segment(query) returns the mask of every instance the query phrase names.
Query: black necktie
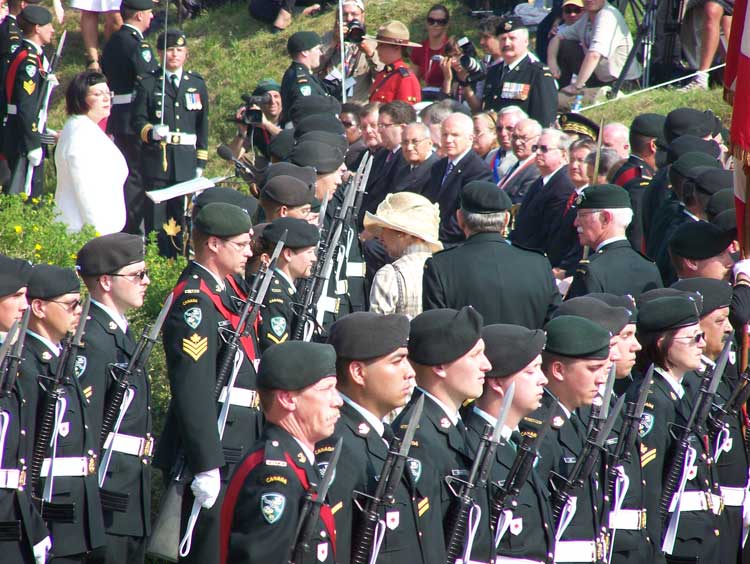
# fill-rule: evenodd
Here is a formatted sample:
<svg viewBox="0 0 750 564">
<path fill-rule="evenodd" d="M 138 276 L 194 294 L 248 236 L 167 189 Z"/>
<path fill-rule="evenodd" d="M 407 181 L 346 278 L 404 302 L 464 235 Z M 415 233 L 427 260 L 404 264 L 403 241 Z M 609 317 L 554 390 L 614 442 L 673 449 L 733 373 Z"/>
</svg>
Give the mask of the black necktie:
<svg viewBox="0 0 750 564">
<path fill-rule="evenodd" d="M 523 439 L 523 438 L 519 431 L 512 431 L 509 443 L 513 446 L 514 450 L 517 450 L 521 443 Z"/>
<path fill-rule="evenodd" d="M 176 93 L 177 91 L 179 86 L 178 85 L 177 78 L 176 74 L 172 74 L 170 78 L 170 80 L 171 84 L 175 91 Z"/>
<path fill-rule="evenodd" d="M 463 441 L 466 443 L 468 437 L 467 436 L 467 430 L 462 420 L 459 419 L 456 424 L 456 427 L 461 435 Z"/>
<path fill-rule="evenodd" d="M 390 445 L 395 436 L 391 426 L 385 422 L 382 436 L 383 440 L 387 442 L 388 445 Z"/>
</svg>

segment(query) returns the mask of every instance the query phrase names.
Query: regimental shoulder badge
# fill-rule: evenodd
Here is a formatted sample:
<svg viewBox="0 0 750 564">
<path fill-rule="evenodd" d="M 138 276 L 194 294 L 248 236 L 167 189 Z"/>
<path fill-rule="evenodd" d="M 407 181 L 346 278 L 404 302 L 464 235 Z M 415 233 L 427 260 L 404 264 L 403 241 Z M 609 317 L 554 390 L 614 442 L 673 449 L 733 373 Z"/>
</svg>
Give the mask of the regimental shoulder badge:
<svg viewBox="0 0 750 564">
<path fill-rule="evenodd" d="M 26 74 L 29 78 L 33 78 L 37 75 L 38 69 L 36 65 L 31 63 L 26 65 L 24 70 Z"/>
<path fill-rule="evenodd" d="M 329 465 L 329 461 L 322 461 L 316 463 L 320 476 L 324 476 L 327 470 Z M 336 468 L 334 468 L 331 480 L 331 484 L 335 481 L 336 473 Z"/>
<path fill-rule="evenodd" d="M 271 317 L 270 322 L 272 332 L 278 337 L 282 337 L 286 331 L 287 325 L 286 319 L 282 316 Z"/>
<path fill-rule="evenodd" d="M 261 511 L 264 518 L 269 524 L 275 524 L 282 517 L 286 503 L 286 499 L 283 494 L 273 492 L 271 493 L 263 494 L 261 497 Z"/>
<path fill-rule="evenodd" d="M 408 468 L 410 472 L 415 483 L 419 481 L 422 471 L 422 465 L 421 461 L 413 458 L 408 458 L 407 461 Z"/>
<path fill-rule="evenodd" d="M 42 356 L 42 360 L 47 361 L 51 360 L 52 356 L 50 352 L 48 351 L 44 351 L 41 356 Z"/>
<path fill-rule="evenodd" d="M 208 341 L 207 337 L 202 337 L 195 332 L 191 337 L 182 339 L 182 350 L 195 361 L 197 362 L 203 354 L 207 351 L 208 345 Z"/>
<path fill-rule="evenodd" d="M 304 85 L 299 88 L 299 89 L 302 96 L 310 96 L 312 93 L 311 87 L 308 85 Z"/>
<path fill-rule="evenodd" d="M 519 517 L 511 520 L 509 528 L 510 533 L 515 536 L 519 535 L 523 529 L 523 517 Z"/>
<path fill-rule="evenodd" d="M 143 60 L 147 63 L 150 63 L 152 59 L 152 53 L 151 49 L 147 46 L 143 46 L 141 50 L 141 56 Z"/>
<path fill-rule="evenodd" d="M 36 87 L 36 85 L 33 80 L 27 80 L 23 81 L 22 86 L 25 92 L 29 95 L 31 95 L 34 91 Z"/>
<path fill-rule="evenodd" d="M 61 422 L 58 428 L 58 432 L 60 436 L 64 438 L 68 436 L 70 429 L 70 423 L 68 422 Z"/>
<path fill-rule="evenodd" d="M 189 327 L 195 330 L 200 324 L 202 320 L 202 310 L 198 307 L 192 307 L 184 312 L 183 316 L 186 323 Z"/>
<path fill-rule="evenodd" d="M 644 438 L 652 430 L 654 423 L 654 414 L 643 412 L 639 425 L 639 437 Z"/>
<path fill-rule="evenodd" d="M 87 365 L 87 357 L 80 355 L 76 357 L 74 365 L 74 374 L 78 380 L 83 375 L 86 369 Z"/>
<path fill-rule="evenodd" d="M 317 548 L 317 560 L 324 563 L 327 558 L 328 554 L 328 542 L 319 542 Z"/>
</svg>

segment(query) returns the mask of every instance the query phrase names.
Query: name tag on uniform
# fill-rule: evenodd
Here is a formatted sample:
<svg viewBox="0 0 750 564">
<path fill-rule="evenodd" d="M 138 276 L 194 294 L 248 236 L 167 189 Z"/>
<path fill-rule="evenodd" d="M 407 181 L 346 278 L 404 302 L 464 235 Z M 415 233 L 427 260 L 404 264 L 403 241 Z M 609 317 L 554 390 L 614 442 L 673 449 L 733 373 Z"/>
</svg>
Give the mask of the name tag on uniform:
<svg viewBox="0 0 750 564">
<path fill-rule="evenodd" d="M 576 462 L 576 457 L 563 457 L 563 462 L 567 464 L 575 464 Z"/>
<path fill-rule="evenodd" d="M 187 110 L 202 110 L 202 103 L 201 98 L 199 92 L 186 92 L 185 97 L 186 98 L 185 103 Z"/>
<path fill-rule="evenodd" d="M 530 89 L 530 84 L 507 82 L 502 85 L 501 98 L 506 99 L 511 99 L 526 100 L 528 97 Z"/>
</svg>

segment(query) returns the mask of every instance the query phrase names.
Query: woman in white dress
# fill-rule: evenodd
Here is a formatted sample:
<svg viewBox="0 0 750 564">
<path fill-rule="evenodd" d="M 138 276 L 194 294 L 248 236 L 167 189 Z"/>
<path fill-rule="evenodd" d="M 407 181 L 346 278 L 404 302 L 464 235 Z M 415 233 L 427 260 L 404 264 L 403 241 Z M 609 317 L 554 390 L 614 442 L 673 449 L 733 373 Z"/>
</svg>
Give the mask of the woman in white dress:
<svg viewBox="0 0 750 564">
<path fill-rule="evenodd" d="M 122 26 L 123 22 L 120 12 L 121 0 L 70 0 L 70 7 L 80 11 L 80 24 L 81 36 L 84 47 L 87 70 L 102 72 L 99 63 L 98 40 L 99 26 L 99 15 L 104 14 L 104 37 L 105 43 L 112 34 Z M 59 22 L 63 23 L 63 8 L 61 0 L 53 0 L 53 6 Z"/>
<path fill-rule="evenodd" d="M 70 231 L 79 231 L 84 224 L 91 224 L 102 235 L 121 231 L 126 220 L 123 186 L 128 174 L 127 164 L 121 152 L 97 124 L 109 115 L 111 106 L 111 93 L 103 74 L 87 71 L 73 78 L 66 92 L 66 108 L 69 118 L 62 129 L 55 153 L 55 162 L 57 170 L 56 207 L 62 221 L 67 224 Z"/>
</svg>

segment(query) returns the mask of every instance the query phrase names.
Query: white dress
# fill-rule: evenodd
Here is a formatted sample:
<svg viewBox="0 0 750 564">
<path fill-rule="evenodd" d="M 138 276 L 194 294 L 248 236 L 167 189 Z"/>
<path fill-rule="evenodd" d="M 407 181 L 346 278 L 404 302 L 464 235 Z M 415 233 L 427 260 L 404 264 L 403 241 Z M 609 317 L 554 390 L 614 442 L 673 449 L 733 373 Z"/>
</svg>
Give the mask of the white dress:
<svg viewBox="0 0 750 564">
<path fill-rule="evenodd" d="M 126 222 L 126 213 L 123 187 L 128 174 L 127 164 L 121 152 L 97 124 L 83 114 L 69 117 L 62 130 L 55 153 L 55 164 L 57 169 L 56 208 L 62 221 L 68 225 L 68 230 L 72 232 L 79 231 L 84 224 L 90 224 L 102 235 L 121 231 Z"/>
<path fill-rule="evenodd" d="M 121 0 L 71 0 L 70 7 L 76 9 L 94 12 L 101 12 L 119 11 L 121 3 Z"/>
</svg>

